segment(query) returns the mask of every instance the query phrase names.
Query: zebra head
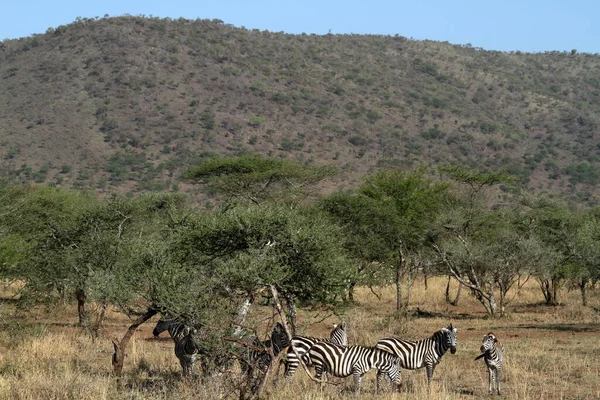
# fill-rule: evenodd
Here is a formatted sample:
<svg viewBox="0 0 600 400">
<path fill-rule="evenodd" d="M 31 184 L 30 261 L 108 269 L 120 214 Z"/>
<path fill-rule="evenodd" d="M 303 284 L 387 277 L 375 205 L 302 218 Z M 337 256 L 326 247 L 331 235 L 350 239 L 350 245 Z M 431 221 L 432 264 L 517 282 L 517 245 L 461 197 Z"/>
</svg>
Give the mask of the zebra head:
<svg viewBox="0 0 600 400">
<path fill-rule="evenodd" d="M 278 322 L 273 329 L 271 335 L 271 341 L 273 348 L 274 354 L 276 355 L 290 344 L 290 342 L 284 327 L 280 322 Z"/>
<path fill-rule="evenodd" d="M 446 328 L 442 328 L 443 337 L 445 347 L 450 349 L 451 354 L 455 354 L 456 352 L 457 340 L 457 329 L 452 326 L 452 324 L 451 324 Z"/>
<path fill-rule="evenodd" d="M 337 344 L 343 346 L 348 346 L 347 329 L 347 323 L 343 320 L 340 325 L 333 323 L 333 329 L 330 335 L 330 339 L 332 343 Z"/>
<path fill-rule="evenodd" d="M 158 321 L 152 332 L 154 337 L 158 337 L 161 333 L 169 329 L 170 326 L 174 323 L 174 319 L 168 318 L 170 319 L 162 319 Z"/>
<path fill-rule="evenodd" d="M 485 353 L 488 352 L 493 349 L 496 344 L 498 341 L 495 335 L 491 332 L 487 333 L 489 334 L 484 335 L 480 349 L 481 353 Z"/>
</svg>

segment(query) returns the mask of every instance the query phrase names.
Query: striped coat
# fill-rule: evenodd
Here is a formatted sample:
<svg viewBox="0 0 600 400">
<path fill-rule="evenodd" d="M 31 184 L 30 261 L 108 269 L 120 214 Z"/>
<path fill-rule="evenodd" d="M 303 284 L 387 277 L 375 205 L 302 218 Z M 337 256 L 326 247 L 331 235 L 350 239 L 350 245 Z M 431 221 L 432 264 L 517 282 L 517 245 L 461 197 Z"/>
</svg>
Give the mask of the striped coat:
<svg viewBox="0 0 600 400">
<path fill-rule="evenodd" d="M 457 330 L 450 324 L 447 328 L 443 328 L 435 333 L 430 337 L 422 340 L 407 340 L 396 338 L 385 338 L 378 341 L 376 347 L 393 354 L 398 358 L 400 368 L 413 370 L 425 367 L 427 375 L 428 389 L 436 366 L 449 348 L 452 354 L 456 353 L 457 337 Z M 378 374 L 377 384 L 379 388 L 381 374 Z"/>
<path fill-rule="evenodd" d="M 334 325 L 334 329 L 331 331 L 329 339 L 325 338 L 318 338 L 306 336 L 294 336 L 292 339 L 292 344 L 296 350 L 300 357 L 302 357 L 308 367 L 311 363 L 310 358 L 305 356 L 307 355 L 309 350 L 315 343 L 322 342 L 328 342 L 343 346 L 348 346 L 347 329 L 347 325 L 345 321 L 342 321 L 342 323 L 338 325 Z M 289 383 L 300 363 L 291 346 L 287 350 L 284 376 Z"/>
<path fill-rule="evenodd" d="M 500 386 L 500 378 L 503 361 L 503 354 L 504 352 L 502 344 L 498 341 L 497 337 L 491 332 L 483 337 L 482 343 L 480 350 L 482 354 L 474 359 L 477 360 L 483 357 L 488 370 L 489 385 L 488 390 L 491 395 L 493 392 L 493 388 L 495 383 L 497 395 L 501 395 Z"/>
<path fill-rule="evenodd" d="M 356 399 L 360 395 L 361 385 L 363 377 L 370 369 L 376 369 L 381 373 L 386 375 L 393 383 L 400 384 L 400 372 L 397 359 L 394 355 L 383 350 L 372 347 L 354 346 L 346 347 L 327 342 L 318 342 L 310 348 L 309 355 L 316 372 L 316 378 L 320 380 L 324 372 L 326 372 L 337 377 L 347 377 L 351 375 L 354 377 Z"/>
</svg>

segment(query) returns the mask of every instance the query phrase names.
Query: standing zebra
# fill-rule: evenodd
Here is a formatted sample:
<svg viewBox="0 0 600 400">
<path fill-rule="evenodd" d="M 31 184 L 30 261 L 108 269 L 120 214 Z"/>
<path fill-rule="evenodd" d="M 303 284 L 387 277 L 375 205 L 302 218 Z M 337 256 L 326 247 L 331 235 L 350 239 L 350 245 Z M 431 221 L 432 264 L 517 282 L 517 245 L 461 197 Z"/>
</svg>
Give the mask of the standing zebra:
<svg viewBox="0 0 600 400">
<path fill-rule="evenodd" d="M 386 374 L 390 381 L 398 385 L 400 384 L 400 371 L 397 358 L 395 355 L 383 350 L 373 347 L 354 346 L 348 347 L 326 342 L 318 342 L 311 347 L 308 354 L 316 370 L 316 378 L 320 379 L 325 371 L 336 377 L 347 377 L 353 374 L 355 386 L 355 397 L 358 398 L 360 393 L 362 380 L 365 373 L 374 368 L 378 369 L 378 373 Z M 377 391 L 379 394 L 379 387 Z"/>
<path fill-rule="evenodd" d="M 428 391 L 430 388 L 430 383 L 436 366 L 448 349 L 455 355 L 457 342 L 457 329 L 450 324 L 447 328 L 443 328 L 435 333 L 429 338 L 417 341 L 394 338 L 385 338 L 378 341 L 376 347 L 393 354 L 398 357 L 400 368 L 413 370 L 425 367 L 427 374 Z M 382 374 L 378 373 L 377 378 L 377 386 L 379 390 L 380 380 Z"/>
<path fill-rule="evenodd" d="M 328 342 L 343 346 L 348 346 L 347 329 L 347 325 L 345 321 L 343 321 L 338 325 L 334 324 L 334 328 L 330 334 L 330 339 L 304 336 L 294 336 L 292 339 L 292 344 L 300 357 L 305 356 L 314 344 L 320 342 Z M 297 369 L 300 363 L 291 346 L 287 350 L 284 374 L 286 381 L 290 382 L 292 377 Z M 305 358 L 308 363 L 306 364 L 310 364 L 310 359 Z"/>
<path fill-rule="evenodd" d="M 477 360 L 483 357 L 487 367 L 489 378 L 489 394 L 493 394 L 493 386 L 495 380 L 496 391 L 498 395 L 501 395 L 500 386 L 500 377 L 503 360 L 503 346 L 492 332 L 490 332 L 483 337 L 482 344 L 480 351 L 483 353 L 474 359 Z"/>
<path fill-rule="evenodd" d="M 183 320 L 177 317 L 173 317 L 169 315 L 166 319 L 160 319 L 153 330 L 153 336 L 158 337 L 163 331 L 168 330 L 168 331 L 175 344 L 175 354 L 179 361 L 182 368 L 183 379 L 187 381 L 191 375 L 198 356 L 202 351 L 192 336 L 197 334 L 196 329 L 192 328 Z"/>
<path fill-rule="evenodd" d="M 242 369 L 244 373 L 248 372 L 250 366 L 256 366 L 261 372 L 265 373 L 267 370 L 271 362 L 271 357 L 270 353 L 267 349 L 272 347 L 274 356 L 276 356 L 289 345 L 289 340 L 284 328 L 278 321 L 272 331 L 270 340 L 261 341 L 257 338 L 254 338 L 253 343 L 254 347 L 262 349 L 261 350 L 253 349 L 248 349 L 247 352 L 246 362 L 242 364 Z"/>
</svg>

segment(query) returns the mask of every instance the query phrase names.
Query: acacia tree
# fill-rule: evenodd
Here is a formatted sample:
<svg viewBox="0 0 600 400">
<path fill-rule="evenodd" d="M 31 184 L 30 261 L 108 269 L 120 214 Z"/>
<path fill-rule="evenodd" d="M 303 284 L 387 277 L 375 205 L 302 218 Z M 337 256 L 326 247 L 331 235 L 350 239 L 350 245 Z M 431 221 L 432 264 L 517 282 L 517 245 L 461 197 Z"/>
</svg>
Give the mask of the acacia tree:
<svg viewBox="0 0 600 400">
<path fill-rule="evenodd" d="M 224 208 L 233 207 L 237 204 L 287 203 L 291 208 L 301 204 L 318 190 L 319 183 L 335 175 L 337 170 L 331 166 L 322 166 L 306 165 L 287 160 L 265 158 L 259 155 L 249 155 L 235 158 L 213 158 L 208 160 L 200 166 L 190 169 L 186 175 L 187 179 L 205 186 L 208 192 L 217 195 L 223 199 Z M 292 325 L 292 329 L 295 329 L 296 298 L 288 292 L 280 293 L 285 300 Z M 248 293 L 243 303 L 240 307 L 238 320 L 243 321 L 245 315 L 249 310 L 254 298 L 253 293 Z"/>
<path fill-rule="evenodd" d="M 340 301 L 349 275 L 348 271 L 350 266 L 341 247 L 340 233 L 336 226 L 327 223 L 326 218 L 310 207 L 298 207 L 294 209 L 278 205 L 262 205 L 250 207 L 240 206 L 187 218 L 177 228 L 180 239 L 174 251 L 180 256 L 180 263 L 187 265 L 194 265 L 203 270 L 218 283 L 229 298 L 244 298 L 249 293 L 274 285 L 282 296 L 294 299 L 303 305 L 315 304 L 334 305 Z"/>
<path fill-rule="evenodd" d="M 5 283 L 12 279 L 20 277 L 18 266 L 25 258 L 28 250 L 28 244 L 24 237 L 14 231 L 11 226 L 17 221 L 12 219 L 12 216 L 19 212 L 20 204 L 24 195 L 25 187 L 11 186 L 0 187 L 0 277 L 4 278 Z"/>
<path fill-rule="evenodd" d="M 322 199 L 318 206 L 326 211 L 334 222 L 340 226 L 343 231 L 343 239 L 346 252 L 356 260 L 356 268 L 350 279 L 348 290 L 348 298 L 352 302 L 354 289 L 357 284 L 370 286 L 392 284 L 393 282 L 392 268 L 381 268 L 383 264 L 394 258 L 393 250 L 397 243 L 398 231 L 397 214 L 389 207 L 384 206 L 376 200 L 361 194 L 335 193 Z"/>
<path fill-rule="evenodd" d="M 250 155 L 236 158 L 213 158 L 208 160 L 200 166 L 190 169 L 185 177 L 191 181 L 205 185 L 209 191 L 222 196 L 227 204 L 237 200 L 244 200 L 256 204 L 268 201 L 289 201 L 297 203 L 308 197 L 318 189 L 317 184 L 325 179 L 332 178 L 337 172 L 333 166 L 309 166 L 282 159 L 265 158 L 259 155 Z"/>
<path fill-rule="evenodd" d="M 92 332 L 97 334 L 102 324 L 104 313 L 110 301 L 112 291 L 119 286 L 119 282 L 107 279 L 117 274 L 117 270 L 123 263 L 122 258 L 129 241 L 151 231 L 143 222 L 148 214 L 156 214 L 156 205 L 162 204 L 163 198 L 150 201 L 155 209 L 145 205 L 148 199 L 118 199 L 99 201 L 85 193 L 38 187 L 26 190 L 21 197 L 18 212 L 11 216 L 11 230 L 27 240 L 28 246 L 26 257 L 18 264 L 19 278 L 24 280 L 24 298 L 49 301 L 72 296 L 76 299 L 80 327 L 92 327 Z M 94 323 L 90 326 L 90 310 L 86 307 L 92 304 L 98 305 L 94 311 L 96 318 Z"/>
<path fill-rule="evenodd" d="M 539 268 L 535 274 L 547 305 L 560 305 L 559 292 L 565 281 L 572 277 L 578 276 L 587 282 L 586 276 L 591 277 L 587 269 L 588 262 L 594 263 L 594 249 L 598 247 L 594 243 L 595 218 L 591 212 L 574 212 L 566 203 L 542 196 L 534 197 L 530 196 L 523 199 L 522 203 L 526 208 L 535 235 L 550 249 L 555 258 Z"/>
<path fill-rule="evenodd" d="M 573 210 L 566 204 L 557 200 L 544 197 L 527 198 L 524 203 L 529 207 L 530 218 L 534 223 L 536 235 L 557 253 L 554 261 L 538 270 L 536 276 L 548 305 L 560 305 L 559 290 L 564 282 L 572 282 L 580 289 L 583 305 L 587 305 L 587 287 L 589 283 L 598 277 L 600 261 L 600 215 L 598 209 L 589 209 Z"/>
<path fill-rule="evenodd" d="M 583 210 L 577 213 L 577 218 L 579 222 L 578 227 L 573 239 L 573 256 L 569 259 L 568 266 L 568 279 L 573 285 L 578 287 L 581 295 L 582 306 L 588 306 L 587 288 L 590 283 L 596 280 L 600 277 L 600 220 L 597 208 L 591 210 Z"/>
<path fill-rule="evenodd" d="M 454 202 L 442 214 L 439 222 L 440 230 L 432 239 L 431 245 L 438 257 L 441 265 L 445 266 L 450 275 L 463 285 L 468 288 L 491 316 L 504 313 L 506 294 L 522 274 L 526 274 L 533 264 L 542 263 L 544 249 L 539 242 L 523 231 L 519 231 L 512 219 L 510 210 L 494 211 L 488 193 L 489 188 L 495 184 L 506 181 L 508 177 L 501 173 L 470 171 L 460 166 L 444 170 L 458 183 Z"/>
<path fill-rule="evenodd" d="M 384 283 L 391 275 L 397 289 L 397 309 L 402 309 L 410 299 L 403 300 L 402 285 L 405 278 L 411 279 L 411 272 L 417 264 L 414 260 L 410 263 L 406 262 L 406 252 L 416 255 L 418 250 L 424 245 L 430 225 L 434 220 L 435 216 L 447 194 L 447 184 L 434 182 L 427 177 L 425 169 L 406 172 L 398 170 L 383 170 L 367 178 L 365 183 L 360 188 L 356 196 L 337 194 L 323 200 L 322 206 L 345 230 L 347 239 L 346 247 L 363 265 L 361 272 L 367 269 L 363 266 L 384 265 L 383 271 L 379 268 L 370 270 L 370 280 L 379 272 L 379 283 Z"/>
</svg>

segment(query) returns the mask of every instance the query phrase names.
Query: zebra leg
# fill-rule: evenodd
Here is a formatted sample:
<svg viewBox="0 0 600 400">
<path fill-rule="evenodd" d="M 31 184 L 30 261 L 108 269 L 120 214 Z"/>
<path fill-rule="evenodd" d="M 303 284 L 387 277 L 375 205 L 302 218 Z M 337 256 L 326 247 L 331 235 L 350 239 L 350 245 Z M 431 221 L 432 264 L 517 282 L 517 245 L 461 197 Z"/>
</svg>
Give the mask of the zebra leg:
<svg viewBox="0 0 600 400">
<path fill-rule="evenodd" d="M 384 373 L 379 370 L 377 371 L 376 382 L 376 394 L 379 394 L 380 392 L 380 388 L 381 384 L 380 383 L 382 376 Z"/>
<path fill-rule="evenodd" d="M 324 371 L 323 365 L 319 364 L 316 364 L 314 365 L 315 369 L 315 378 L 321 381 Z M 321 393 L 323 390 L 323 383 L 321 382 L 319 382 L 319 386 Z"/>
<path fill-rule="evenodd" d="M 433 375 L 435 367 L 435 365 L 433 364 L 428 364 L 426 365 L 427 381 L 427 385 L 428 393 L 430 392 L 431 382 Z"/>
<path fill-rule="evenodd" d="M 184 358 L 181 358 L 180 360 L 180 364 L 182 368 L 182 375 L 184 382 L 188 382 L 191 375 L 191 369 L 188 363 Z"/>
<path fill-rule="evenodd" d="M 284 373 L 284 377 L 287 383 L 290 384 L 291 382 L 292 376 L 294 375 L 295 371 L 297 368 L 297 361 L 295 358 L 291 357 L 288 354 L 288 359 L 285 364 Z"/>
<path fill-rule="evenodd" d="M 500 378 L 501 369 L 499 368 L 497 368 L 495 376 L 496 376 L 496 383 L 497 395 L 501 396 L 500 383 L 501 379 Z"/>
<path fill-rule="evenodd" d="M 493 385 L 495 378 L 494 370 L 490 367 L 488 367 L 488 373 L 489 381 L 488 390 L 489 394 L 492 394 L 493 392 Z"/>
<path fill-rule="evenodd" d="M 364 375 L 357 371 L 355 371 L 353 375 L 354 376 L 355 390 L 355 398 L 358 399 L 360 394 L 361 388 L 362 379 Z"/>
</svg>

